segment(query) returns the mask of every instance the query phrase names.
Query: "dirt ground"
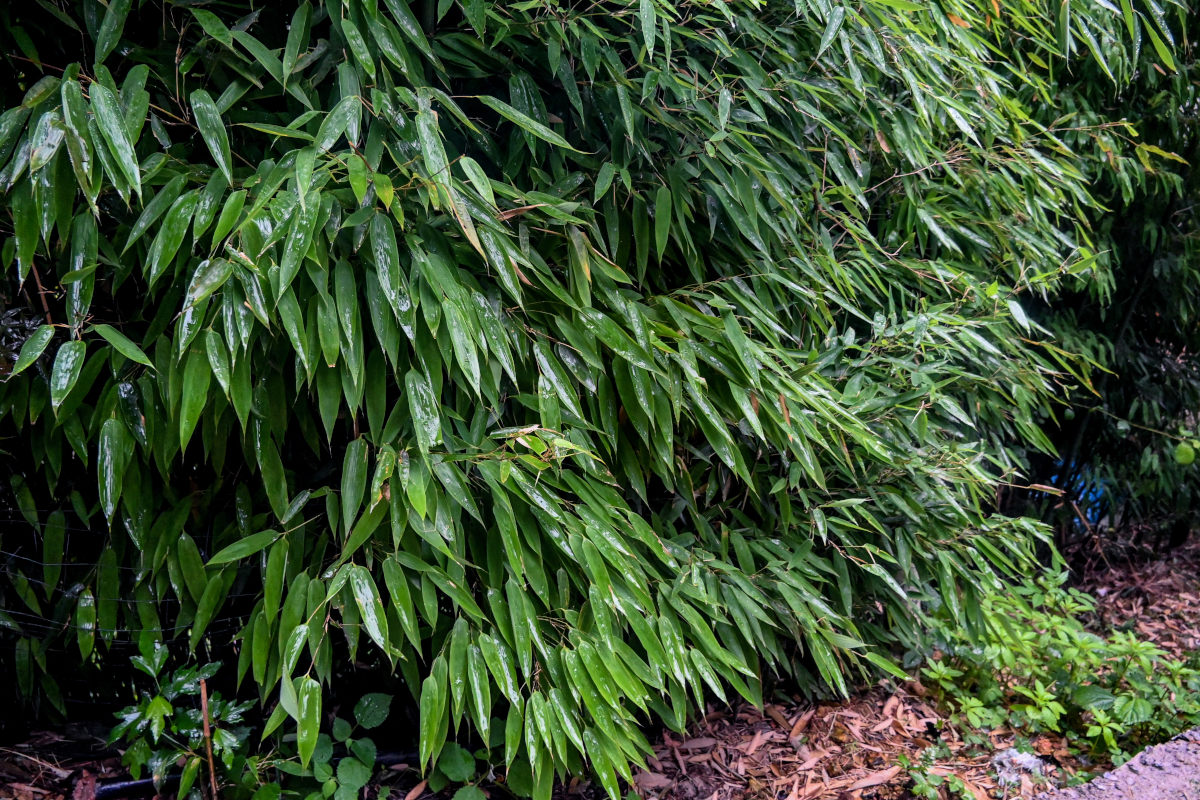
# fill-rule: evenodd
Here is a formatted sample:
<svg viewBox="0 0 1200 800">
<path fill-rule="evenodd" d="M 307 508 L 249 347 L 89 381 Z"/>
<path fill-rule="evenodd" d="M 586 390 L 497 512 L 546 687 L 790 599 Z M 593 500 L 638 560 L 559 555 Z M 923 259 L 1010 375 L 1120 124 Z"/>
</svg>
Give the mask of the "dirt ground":
<svg viewBox="0 0 1200 800">
<path fill-rule="evenodd" d="M 1046 736 L 1033 739 L 1029 756 L 1017 753 L 1013 731 L 991 731 L 987 741 L 966 741 L 930 701 L 919 682 L 898 686 L 878 685 L 846 701 L 812 704 L 800 701 L 773 704 L 760 711 L 747 706 L 715 707 L 684 736 L 662 735 L 646 770 L 637 772 L 634 789 L 646 800 L 897 800 L 921 796 L 913 776 L 962 782 L 952 796 L 944 784 L 932 797 L 1001 800 L 1039 796 L 1039 800 L 1200 799 L 1200 734 L 1194 733 L 1144 752 L 1124 767 L 1082 788 L 1050 793 L 1069 782 L 1103 770 L 1071 755 L 1062 739 Z M 1200 647 L 1200 539 L 1167 554 L 1104 560 L 1082 580 L 1082 587 L 1099 599 L 1097 618 L 1091 621 L 1096 630 L 1131 629 L 1177 658 Z M 95 800 L 95 787 L 123 778 L 118 754 L 103 747 L 102 731 L 78 728 L 33 734 L 29 741 L 0 749 L 0 797 L 15 800 Z M 431 800 L 415 773 L 395 765 L 382 776 L 394 799 Z M 555 793 L 560 800 L 578 800 L 600 796 L 592 788 L 575 780 Z M 492 798 L 508 796 L 501 790 L 492 790 Z"/>
</svg>

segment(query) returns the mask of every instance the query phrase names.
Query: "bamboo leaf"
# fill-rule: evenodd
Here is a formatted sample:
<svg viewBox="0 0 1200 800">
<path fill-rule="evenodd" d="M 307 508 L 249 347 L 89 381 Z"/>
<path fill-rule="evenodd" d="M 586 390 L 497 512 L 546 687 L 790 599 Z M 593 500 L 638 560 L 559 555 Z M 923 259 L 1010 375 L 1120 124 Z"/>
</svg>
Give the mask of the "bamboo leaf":
<svg viewBox="0 0 1200 800">
<path fill-rule="evenodd" d="M 523 130 L 543 140 L 560 147 L 578 152 L 567 140 L 546 126 L 498 99 L 493 97 L 484 95 L 476 98 L 482 103 L 492 109 L 511 122 L 515 124 Z"/>
<path fill-rule="evenodd" d="M 232 164 L 228 135 L 220 113 L 210 96 L 204 89 L 197 89 L 190 95 L 190 104 L 195 116 L 197 126 L 205 143 L 217 166 L 231 185 L 233 183 Z"/>
<path fill-rule="evenodd" d="M 153 368 L 153 364 L 140 347 L 119 331 L 107 324 L 94 325 L 91 329 L 102 337 L 126 358 L 149 367 Z"/>
</svg>

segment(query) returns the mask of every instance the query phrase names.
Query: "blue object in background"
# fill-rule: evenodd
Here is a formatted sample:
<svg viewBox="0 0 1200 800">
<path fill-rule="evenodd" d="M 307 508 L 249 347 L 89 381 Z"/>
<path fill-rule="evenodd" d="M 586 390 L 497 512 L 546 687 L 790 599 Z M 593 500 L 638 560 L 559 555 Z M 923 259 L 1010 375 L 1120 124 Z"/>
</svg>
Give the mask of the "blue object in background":
<svg viewBox="0 0 1200 800">
<path fill-rule="evenodd" d="M 1106 482 L 1095 478 L 1090 467 L 1086 466 L 1077 470 L 1074 462 L 1066 466 L 1060 459 L 1055 465 L 1055 472 L 1050 478 L 1050 484 L 1064 492 L 1067 500 L 1074 500 L 1090 526 L 1095 529 L 1106 516 L 1111 508 L 1111 500 Z M 1064 472 L 1075 476 L 1069 485 L 1064 485 L 1066 480 L 1063 476 Z M 1076 525 L 1081 522 L 1076 518 Z"/>
</svg>

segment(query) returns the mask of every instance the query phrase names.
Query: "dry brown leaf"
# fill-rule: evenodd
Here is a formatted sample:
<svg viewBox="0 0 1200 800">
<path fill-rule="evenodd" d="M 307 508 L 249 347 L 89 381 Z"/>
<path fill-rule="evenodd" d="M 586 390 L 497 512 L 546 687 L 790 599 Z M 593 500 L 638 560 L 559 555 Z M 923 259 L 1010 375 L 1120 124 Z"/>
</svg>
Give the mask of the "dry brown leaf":
<svg viewBox="0 0 1200 800">
<path fill-rule="evenodd" d="M 664 789 L 674 785 L 674 781 L 659 773 L 653 772 L 640 772 L 634 775 L 634 783 L 642 790 Z"/>
<path fill-rule="evenodd" d="M 891 780 L 899 774 L 902 770 L 901 766 L 897 765 L 888 769 L 871 774 L 856 781 L 848 787 L 851 790 L 862 789 L 883 784 Z"/>
<path fill-rule="evenodd" d="M 428 780 L 422 780 L 406 794 L 404 800 L 416 800 L 425 790 L 428 784 Z"/>
<path fill-rule="evenodd" d="M 72 800 L 95 800 L 97 784 L 96 778 L 92 773 L 84 769 L 75 784 L 72 796 Z"/>
<path fill-rule="evenodd" d="M 683 742 L 679 745 L 680 749 L 687 750 L 701 750 L 711 748 L 719 742 L 714 738 L 710 737 L 697 737 Z"/>
<path fill-rule="evenodd" d="M 790 730 L 792 726 L 777 707 L 773 705 L 769 705 L 764 709 L 766 714 L 782 729 L 786 732 Z"/>
<path fill-rule="evenodd" d="M 753 755 L 770 736 L 769 732 L 759 730 L 754 736 L 743 750 L 746 755 Z"/>
<path fill-rule="evenodd" d="M 827 756 L 835 751 L 832 749 L 822 750 L 815 753 L 796 768 L 802 772 L 812 769 Z"/>
<path fill-rule="evenodd" d="M 814 708 L 803 713 L 792 727 L 789 733 L 789 738 L 793 738 L 799 736 L 806 729 L 816 713 L 816 709 Z"/>
</svg>

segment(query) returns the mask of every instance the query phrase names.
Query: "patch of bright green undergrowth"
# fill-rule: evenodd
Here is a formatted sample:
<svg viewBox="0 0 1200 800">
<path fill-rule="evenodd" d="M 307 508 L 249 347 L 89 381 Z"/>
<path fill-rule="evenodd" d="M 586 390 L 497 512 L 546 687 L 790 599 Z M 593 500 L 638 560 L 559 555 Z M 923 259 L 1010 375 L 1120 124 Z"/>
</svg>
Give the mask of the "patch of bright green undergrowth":
<svg viewBox="0 0 1200 800">
<path fill-rule="evenodd" d="M 1067 585 L 1065 572 L 1012 588 L 1011 592 L 988 597 L 981 607 L 989 633 L 981 644 L 956 627 L 942 626 L 937 651 L 920 671 L 924 682 L 933 690 L 936 699 L 954 712 L 953 722 L 965 731 L 985 731 L 1005 727 L 1024 735 L 1050 734 L 1062 736 L 1071 752 L 1120 764 L 1144 747 L 1200 724 L 1200 677 L 1196 657 L 1177 661 L 1151 642 L 1140 640 L 1133 632 L 1117 630 L 1102 636 L 1087 629 L 1083 621 L 1095 611 L 1096 599 Z"/>
</svg>

